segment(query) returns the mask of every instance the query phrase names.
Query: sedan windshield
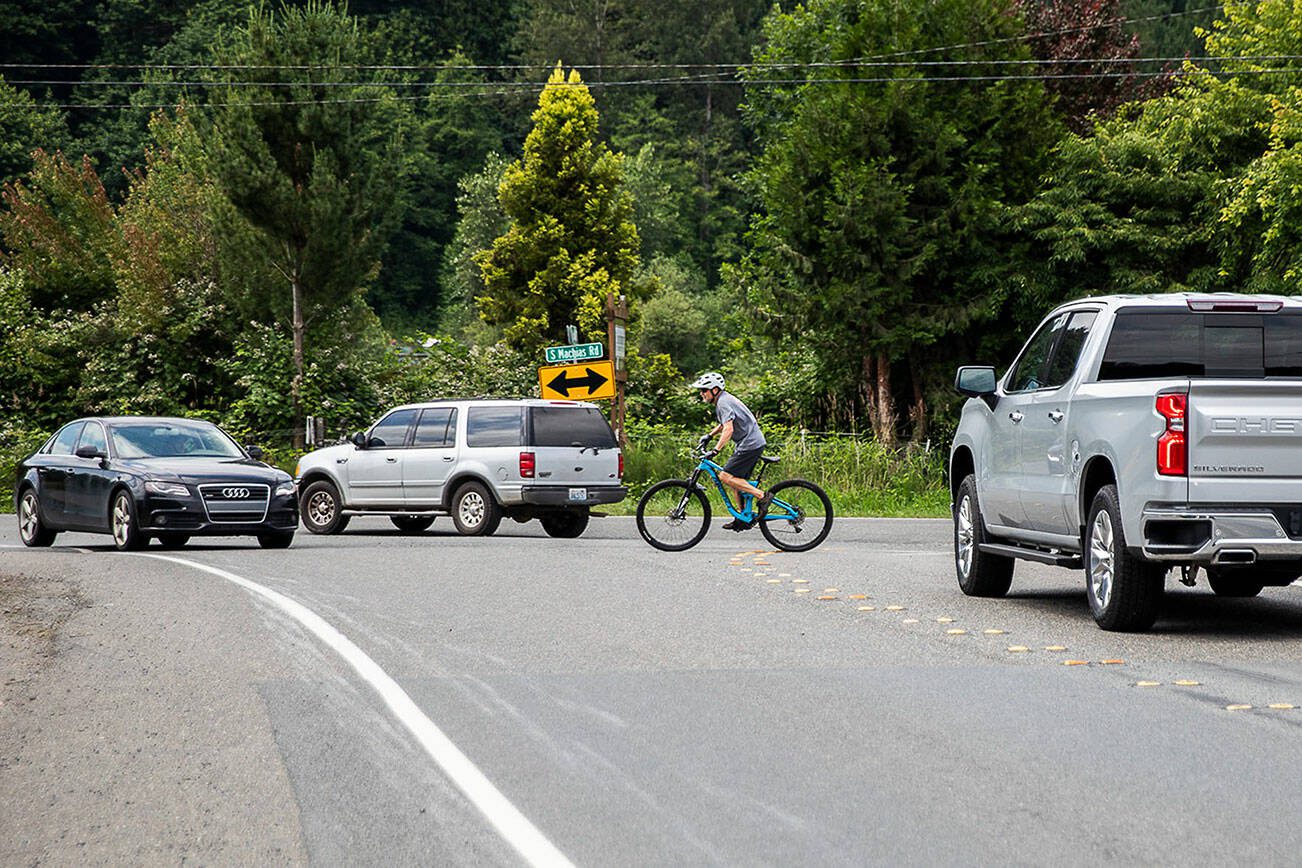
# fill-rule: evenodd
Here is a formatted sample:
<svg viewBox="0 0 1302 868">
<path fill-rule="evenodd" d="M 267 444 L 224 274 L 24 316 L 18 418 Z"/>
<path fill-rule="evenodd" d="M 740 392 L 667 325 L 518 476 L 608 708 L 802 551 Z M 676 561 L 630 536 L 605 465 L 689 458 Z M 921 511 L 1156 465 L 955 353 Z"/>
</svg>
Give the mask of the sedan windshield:
<svg viewBox="0 0 1302 868">
<path fill-rule="evenodd" d="M 110 429 L 113 446 L 119 458 L 127 459 L 165 457 L 243 458 L 243 452 L 227 435 L 215 426 L 179 423 L 135 423 L 115 425 Z"/>
</svg>

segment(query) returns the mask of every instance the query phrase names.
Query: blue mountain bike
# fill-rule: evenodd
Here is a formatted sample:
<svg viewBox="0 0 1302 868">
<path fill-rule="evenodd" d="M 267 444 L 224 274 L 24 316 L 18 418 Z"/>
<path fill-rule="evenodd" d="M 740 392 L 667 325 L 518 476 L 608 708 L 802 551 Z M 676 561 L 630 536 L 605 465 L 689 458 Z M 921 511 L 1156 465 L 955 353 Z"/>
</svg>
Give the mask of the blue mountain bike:
<svg viewBox="0 0 1302 868">
<path fill-rule="evenodd" d="M 638 502 L 636 517 L 639 532 L 649 544 L 662 551 L 683 551 L 698 544 L 710 527 L 711 509 L 706 490 L 699 482 L 703 474 L 711 477 L 729 513 L 741 522 L 757 523 L 764 537 L 778 549 L 795 552 L 811 550 L 828 536 L 833 520 L 832 504 L 826 493 L 814 483 L 799 478 L 782 481 L 768 488 L 774 496 L 764 519 L 757 520 L 755 499 L 749 494 L 741 495 L 741 509 L 736 508 L 718 475 L 723 468 L 712 460 L 713 452 L 696 453 L 698 463 L 688 479 L 667 479 L 652 485 Z M 764 455 L 752 484 L 758 487 L 766 468 L 780 459 Z"/>
</svg>

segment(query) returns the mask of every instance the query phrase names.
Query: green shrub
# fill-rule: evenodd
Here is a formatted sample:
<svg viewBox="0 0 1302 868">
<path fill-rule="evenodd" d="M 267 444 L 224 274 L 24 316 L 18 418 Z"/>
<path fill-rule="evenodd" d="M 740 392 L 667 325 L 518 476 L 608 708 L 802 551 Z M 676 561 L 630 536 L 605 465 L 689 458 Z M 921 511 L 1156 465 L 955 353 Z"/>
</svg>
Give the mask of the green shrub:
<svg viewBox="0 0 1302 868">
<path fill-rule="evenodd" d="M 7 513 L 14 509 L 14 501 L 17 465 L 42 445 L 53 432 L 18 428 L 8 423 L 0 422 L 0 512 Z"/>
</svg>

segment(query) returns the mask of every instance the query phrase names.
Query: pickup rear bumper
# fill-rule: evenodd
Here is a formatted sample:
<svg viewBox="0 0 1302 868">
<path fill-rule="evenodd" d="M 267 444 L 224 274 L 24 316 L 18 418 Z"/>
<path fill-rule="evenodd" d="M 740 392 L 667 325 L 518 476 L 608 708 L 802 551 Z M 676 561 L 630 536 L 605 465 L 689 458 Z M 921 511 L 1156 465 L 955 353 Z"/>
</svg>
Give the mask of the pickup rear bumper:
<svg viewBox="0 0 1302 868">
<path fill-rule="evenodd" d="M 1245 565 L 1266 561 L 1302 561 L 1302 505 L 1247 507 L 1208 505 L 1162 506 L 1148 504 L 1142 512 L 1141 525 L 1143 530 L 1141 552 L 1146 560 L 1217 566 Z"/>
</svg>

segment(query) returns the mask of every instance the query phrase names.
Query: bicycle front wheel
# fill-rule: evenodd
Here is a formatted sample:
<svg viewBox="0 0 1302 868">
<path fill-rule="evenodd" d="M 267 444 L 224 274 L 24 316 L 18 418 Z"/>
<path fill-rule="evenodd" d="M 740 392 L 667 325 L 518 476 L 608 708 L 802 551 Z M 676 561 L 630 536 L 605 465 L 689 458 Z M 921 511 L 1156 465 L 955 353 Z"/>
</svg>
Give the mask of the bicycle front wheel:
<svg viewBox="0 0 1302 868">
<path fill-rule="evenodd" d="M 806 480 L 791 479 L 772 486 L 773 500 L 760 527 L 765 538 L 778 549 L 795 552 L 806 551 L 816 547 L 827 537 L 833 523 L 833 509 L 829 497 L 819 486 Z"/>
<path fill-rule="evenodd" d="M 699 543 L 709 529 L 711 512 L 708 501 L 702 492 L 682 480 L 664 480 L 649 488 L 638 503 L 636 514 L 637 526 L 642 537 L 652 546 L 663 551 L 683 551 Z"/>
</svg>

